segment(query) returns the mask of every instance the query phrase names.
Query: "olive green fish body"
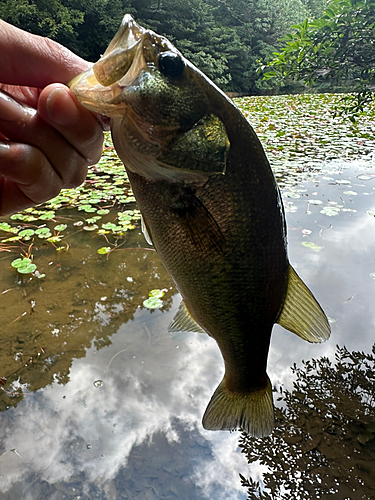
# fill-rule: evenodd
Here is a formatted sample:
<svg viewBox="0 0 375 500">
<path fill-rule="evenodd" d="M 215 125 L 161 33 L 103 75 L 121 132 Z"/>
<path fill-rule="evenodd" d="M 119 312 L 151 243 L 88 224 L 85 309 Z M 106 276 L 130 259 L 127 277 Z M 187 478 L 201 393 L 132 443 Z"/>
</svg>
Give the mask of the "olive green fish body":
<svg viewBox="0 0 375 500">
<path fill-rule="evenodd" d="M 205 331 L 217 341 L 225 363 L 225 375 L 211 399 L 203 418 L 203 426 L 208 429 L 231 429 L 239 427 L 256 436 L 269 435 L 274 425 L 271 383 L 266 373 L 268 353 L 272 328 L 275 321 L 309 342 L 320 342 L 328 338 L 330 331 L 327 319 L 317 302 L 289 264 L 286 247 L 286 232 L 283 208 L 278 188 L 263 149 L 255 133 L 245 118 L 217 87 L 179 53 L 168 40 L 142 28 L 126 15 L 119 31 L 100 60 L 89 70 L 73 80 L 71 86 L 81 103 L 89 109 L 110 116 L 114 145 L 128 172 L 130 182 L 143 218 L 143 229 L 147 240 L 153 244 L 183 297 L 183 301 L 169 331 Z"/>
<path fill-rule="evenodd" d="M 215 176 L 197 186 L 187 186 L 182 183 L 171 184 L 167 181 L 151 181 L 129 171 L 130 181 L 153 243 L 169 272 L 173 277 L 189 311 L 196 321 L 217 341 L 226 363 L 226 371 L 234 390 L 243 391 L 266 385 L 266 364 L 271 331 L 283 303 L 287 287 L 288 269 L 283 214 L 277 188 L 262 149 L 254 133 L 236 109 L 233 114 L 239 123 L 233 130 L 237 136 L 229 139 L 232 145 L 225 175 Z M 257 149 L 249 154 L 247 150 L 250 141 L 254 142 Z"/>
</svg>

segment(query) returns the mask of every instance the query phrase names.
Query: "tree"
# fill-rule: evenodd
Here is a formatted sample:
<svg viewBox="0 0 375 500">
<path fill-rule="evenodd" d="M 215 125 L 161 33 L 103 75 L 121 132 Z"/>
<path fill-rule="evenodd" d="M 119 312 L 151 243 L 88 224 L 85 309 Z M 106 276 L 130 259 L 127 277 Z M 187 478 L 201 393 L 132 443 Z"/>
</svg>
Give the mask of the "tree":
<svg viewBox="0 0 375 500">
<path fill-rule="evenodd" d="M 16 26 L 33 33 L 51 38 L 63 44 L 68 45 L 74 40 L 76 35 L 75 28 L 84 21 L 84 14 L 80 10 L 71 8 L 71 5 L 65 5 L 63 1 L 57 0 L 2 0 L 0 3 L 0 18 Z"/>
<path fill-rule="evenodd" d="M 294 26 L 295 32 L 286 35 L 282 40 L 286 43 L 280 52 L 276 53 L 274 59 L 263 68 L 267 70 L 264 76 L 266 80 L 272 79 L 284 85 L 288 80 L 299 80 L 312 87 L 318 81 L 327 80 L 338 83 L 344 81 L 348 82 L 352 90 L 357 94 L 353 96 L 345 97 L 343 103 L 343 110 L 354 122 L 356 114 L 363 111 L 366 105 L 374 99 L 375 61 L 375 46 L 373 42 L 375 25 L 375 0 L 331 0 L 322 17 L 316 20 L 310 21 L 306 20 L 301 24 Z"/>
<path fill-rule="evenodd" d="M 281 500 L 318 498 L 324 500 L 335 498 L 357 500 L 369 500 L 375 498 L 375 343 L 370 354 L 359 352 L 349 352 L 345 347 L 341 348 L 337 347 L 335 365 L 324 357 L 303 362 L 303 369 L 295 366 L 291 369 L 297 378 L 292 391 L 282 391 L 282 399 L 285 406 L 276 410 L 277 425 L 271 436 L 261 439 L 253 438 L 242 432 L 240 446 L 249 463 L 259 460 L 269 470 L 264 476 L 264 489 L 258 482 L 241 476 L 242 483 L 248 490 L 249 500 Z"/>
</svg>

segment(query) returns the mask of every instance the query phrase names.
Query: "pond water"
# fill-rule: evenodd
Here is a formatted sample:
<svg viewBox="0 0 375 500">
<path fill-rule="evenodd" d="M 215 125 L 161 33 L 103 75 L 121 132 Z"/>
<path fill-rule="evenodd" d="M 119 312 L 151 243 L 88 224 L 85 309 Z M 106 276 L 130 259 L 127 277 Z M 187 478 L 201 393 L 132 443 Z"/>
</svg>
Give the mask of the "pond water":
<svg viewBox="0 0 375 500">
<path fill-rule="evenodd" d="M 216 343 L 210 337 L 193 333 L 168 335 L 167 329 L 181 301 L 156 252 L 144 241 L 130 191 L 121 210 L 110 190 L 95 196 L 103 214 L 86 195 L 104 177 L 99 168 L 93 172 L 73 209 L 64 199 L 44 209 L 56 211 L 44 219 L 29 210 L 22 219 L 2 218 L 0 222 L 19 228 L 12 233 L 2 225 L 0 299 L 1 312 L 0 339 L 0 500 L 123 499 L 192 499 L 245 500 L 248 496 L 239 475 L 261 481 L 265 467 L 259 460 L 250 464 L 238 446 L 240 432 L 205 432 L 200 421 L 206 406 L 223 373 L 223 363 Z M 289 367 L 308 359 L 324 356 L 334 360 L 337 344 L 351 350 L 370 352 L 375 339 L 375 142 L 370 117 L 355 126 L 333 119 L 331 110 L 335 97 L 309 96 L 284 98 L 254 98 L 238 101 L 263 141 L 282 189 L 287 218 L 290 261 L 321 303 L 331 321 L 332 337 L 323 345 L 310 345 L 276 325 L 273 332 L 268 372 L 274 386 L 292 389 L 295 376 Z M 10 263 L 22 254 L 32 255 L 37 271 L 21 275 Z M 152 289 L 164 290 L 162 308 L 151 310 L 142 305 Z M 20 230 L 40 228 L 45 223 L 50 229 L 49 241 L 33 235 L 12 239 Z M 108 224 L 123 211 L 129 211 L 122 228 L 105 231 L 99 225 Z M 112 178 L 124 198 L 123 179 Z M 334 498 L 375 498 L 365 492 L 362 496 L 339 496 Z M 105 222 L 89 219 L 98 212 Z M 363 491 L 375 488 L 369 481 Z M 364 445 L 374 447 L 372 437 Z M 104 169 L 108 179 L 114 173 Z M 375 477 L 374 468 L 366 477 Z M 108 156 L 114 157 L 109 145 Z"/>
</svg>

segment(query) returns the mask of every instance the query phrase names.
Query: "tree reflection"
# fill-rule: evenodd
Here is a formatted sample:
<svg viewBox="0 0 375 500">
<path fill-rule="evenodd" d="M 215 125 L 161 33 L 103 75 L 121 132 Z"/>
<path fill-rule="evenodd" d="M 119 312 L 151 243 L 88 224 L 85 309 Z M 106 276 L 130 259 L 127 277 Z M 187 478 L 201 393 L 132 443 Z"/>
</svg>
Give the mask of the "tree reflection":
<svg viewBox="0 0 375 500">
<path fill-rule="evenodd" d="M 138 240 L 143 243 L 142 237 L 135 233 L 127 235 L 127 244 L 107 258 L 98 255 L 94 246 L 80 243 L 79 233 L 69 240 L 74 251 L 51 254 L 51 247 L 41 249 L 47 263 L 53 260 L 53 266 L 47 268 L 47 276 L 45 280 L 19 278 L 11 266 L 4 266 L 0 282 L 2 317 L 0 344 L 0 411 L 16 406 L 24 397 L 55 382 L 65 385 L 69 380 L 73 359 L 84 357 L 91 345 L 98 350 L 111 343 L 111 336 L 126 322 L 132 320 L 151 290 L 157 288 L 167 288 L 168 292 L 163 298 L 162 311 L 167 311 L 172 305 L 172 297 L 175 292 L 172 281 L 156 253 L 140 247 Z M 140 332 L 145 338 L 145 342 L 152 340 L 152 332 Z"/>
<path fill-rule="evenodd" d="M 296 379 L 292 392 L 280 389 L 283 407 L 276 409 L 277 426 L 271 436 L 261 439 L 253 438 L 244 433 L 241 434 L 239 445 L 250 463 L 257 461 L 269 469 L 263 476 L 264 486 L 251 478 L 247 479 L 241 476 L 242 485 L 248 489 L 248 499 L 326 499 L 330 498 L 355 500 L 356 499 L 375 499 L 375 343 L 370 354 L 355 351 L 350 352 L 345 348 L 337 347 L 334 364 L 325 357 L 303 362 L 303 368 L 291 367 Z"/>
</svg>

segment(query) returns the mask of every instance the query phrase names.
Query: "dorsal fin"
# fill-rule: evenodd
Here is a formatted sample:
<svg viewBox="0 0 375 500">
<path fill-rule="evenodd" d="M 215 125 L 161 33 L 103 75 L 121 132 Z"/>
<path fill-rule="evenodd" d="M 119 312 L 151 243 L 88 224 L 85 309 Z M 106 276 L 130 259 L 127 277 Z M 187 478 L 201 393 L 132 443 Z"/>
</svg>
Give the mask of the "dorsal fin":
<svg viewBox="0 0 375 500">
<path fill-rule="evenodd" d="M 179 308 L 171 324 L 169 325 L 168 330 L 169 333 L 186 332 L 208 333 L 198 325 L 189 312 L 186 307 L 184 301 L 181 301 Z"/>
<path fill-rule="evenodd" d="M 287 292 L 283 307 L 276 322 L 308 342 L 317 343 L 322 342 L 328 339 L 330 335 L 330 326 L 327 317 L 309 289 L 299 277 L 293 268 L 289 265 L 289 275 Z"/>
</svg>

